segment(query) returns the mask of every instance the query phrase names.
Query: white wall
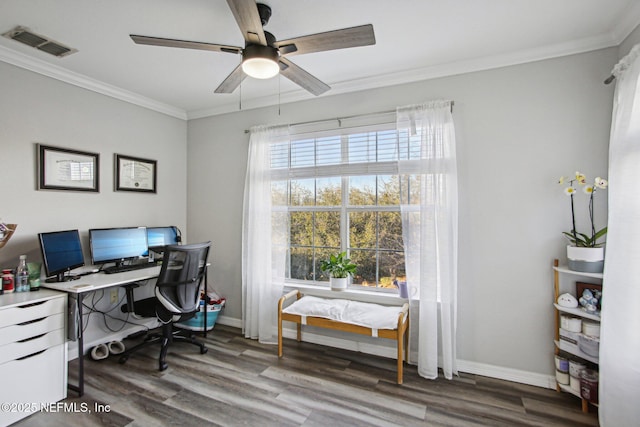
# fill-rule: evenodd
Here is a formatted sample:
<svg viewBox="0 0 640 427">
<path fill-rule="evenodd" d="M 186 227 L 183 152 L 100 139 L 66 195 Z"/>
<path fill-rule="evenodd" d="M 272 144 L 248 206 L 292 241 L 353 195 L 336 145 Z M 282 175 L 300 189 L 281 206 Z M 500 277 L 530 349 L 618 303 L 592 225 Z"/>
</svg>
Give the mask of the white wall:
<svg viewBox="0 0 640 427">
<path fill-rule="evenodd" d="M 186 191 L 186 122 L 89 91 L 0 62 L 0 156 L 2 163 L 0 170 L 0 218 L 6 222 L 19 224 L 18 229 L 7 246 L 0 250 L 0 267 L 16 267 L 19 254 L 27 254 L 29 261 L 41 260 L 36 233 L 58 230 L 80 229 L 86 261 L 90 263 L 87 232 L 88 228 L 147 225 L 177 225 L 186 233 L 187 196 Z M 36 142 L 60 147 L 100 153 L 100 192 L 36 191 Z M 114 192 L 114 153 L 157 160 L 158 177 L 157 194 Z"/>
<path fill-rule="evenodd" d="M 190 121 L 188 125 L 188 178 L 189 196 L 188 225 L 193 240 L 213 240 L 212 271 L 213 287 L 228 299 L 224 316 L 241 319 L 241 233 L 243 192 L 249 136 L 243 131 L 256 124 L 293 123 L 388 110 L 400 106 L 440 98 L 453 99 L 457 133 L 460 182 L 460 223 L 458 355 L 461 360 L 546 375 L 553 374 L 552 259 L 564 257 L 562 231 L 571 229 L 569 202 L 557 182 L 558 177 L 580 170 L 590 177 L 607 176 L 607 156 L 613 87 L 601 84 L 617 60 L 617 47 L 594 52 L 516 66 L 343 95 L 328 96 L 281 106 L 280 117 L 276 106 Z M 606 194 L 597 199 L 596 223 L 601 227 L 606 223 Z M 584 204 L 579 220 L 582 225 L 586 222 L 586 208 Z"/>
</svg>

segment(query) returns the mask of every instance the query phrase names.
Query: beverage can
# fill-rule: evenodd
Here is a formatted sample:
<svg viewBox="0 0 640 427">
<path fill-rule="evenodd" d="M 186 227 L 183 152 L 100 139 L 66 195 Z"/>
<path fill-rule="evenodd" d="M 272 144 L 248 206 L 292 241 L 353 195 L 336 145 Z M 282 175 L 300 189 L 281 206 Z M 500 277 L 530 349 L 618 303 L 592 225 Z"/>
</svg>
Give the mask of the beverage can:
<svg viewBox="0 0 640 427">
<path fill-rule="evenodd" d="M 4 269 L 2 272 L 2 288 L 4 293 L 11 293 L 15 291 L 15 283 L 14 276 L 11 269 Z"/>
</svg>

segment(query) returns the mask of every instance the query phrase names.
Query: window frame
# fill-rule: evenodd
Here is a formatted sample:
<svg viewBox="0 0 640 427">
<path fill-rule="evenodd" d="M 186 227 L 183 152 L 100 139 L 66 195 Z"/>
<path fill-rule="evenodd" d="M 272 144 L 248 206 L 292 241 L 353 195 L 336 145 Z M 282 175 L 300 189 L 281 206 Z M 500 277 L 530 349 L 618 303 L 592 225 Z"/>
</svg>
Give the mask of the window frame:
<svg viewBox="0 0 640 427">
<path fill-rule="evenodd" d="M 279 205 L 280 209 L 284 207 L 289 215 L 294 212 L 339 212 L 340 220 L 340 251 L 351 251 L 349 214 L 356 212 L 396 212 L 401 214 L 401 196 L 397 205 L 380 205 L 378 198 L 379 185 L 378 176 L 396 176 L 402 182 L 398 169 L 398 158 L 401 154 L 400 145 L 400 133 L 395 129 L 395 117 L 393 121 L 383 121 L 369 125 L 352 127 L 342 127 L 333 129 L 292 134 L 287 146 L 288 159 L 286 167 L 272 168 L 273 182 L 286 182 L 286 206 Z M 298 285 L 314 286 L 325 289 L 329 284 L 328 280 L 318 280 L 319 272 L 315 270 L 318 264 L 314 250 L 328 247 L 315 245 L 315 228 L 313 233 L 311 246 L 299 245 L 291 245 L 291 227 L 289 227 L 289 239 L 286 250 L 287 254 L 285 284 L 293 286 Z M 376 180 L 376 205 L 349 205 L 349 179 L 354 176 L 373 176 Z M 349 138 L 356 134 L 376 133 L 375 161 L 349 163 Z M 317 205 L 317 178 L 339 177 L 341 182 L 341 205 Z M 314 252 L 312 256 L 312 280 L 292 278 L 291 249 L 296 248 L 309 248 Z M 317 140 L 327 137 L 340 137 L 340 164 L 317 165 Z M 298 179 L 314 179 L 314 205 L 292 205 L 291 181 Z M 308 139 L 314 142 L 314 166 L 292 167 L 291 148 L 295 143 Z M 397 293 L 395 288 L 385 288 L 380 286 L 380 265 L 382 252 L 396 252 L 398 251 L 380 248 L 379 222 L 376 227 L 376 247 L 363 249 L 375 251 L 376 273 L 376 286 L 369 286 L 351 283 L 352 288 L 384 293 Z M 395 160 L 377 161 L 380 151 L 378 139 L 381 131 L 392 133 Z"/>
</svg>

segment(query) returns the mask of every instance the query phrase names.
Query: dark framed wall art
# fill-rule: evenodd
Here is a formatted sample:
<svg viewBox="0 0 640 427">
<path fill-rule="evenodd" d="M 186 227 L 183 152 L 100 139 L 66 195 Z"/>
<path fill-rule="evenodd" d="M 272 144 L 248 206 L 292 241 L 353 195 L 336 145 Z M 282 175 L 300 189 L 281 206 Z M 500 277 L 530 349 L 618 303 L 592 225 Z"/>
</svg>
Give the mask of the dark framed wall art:
<svg viewBox="0 0 640 427">
<path fill-rule="evenodd" d="M 37 186 L 38 190 L 67 190 L 76 191 L 99 192 L 99 154 L 71 149 L 57 147 L 40 144 L 36 144 L 37 154 Z"/>
<path fill-rule="evenodd" d="M 117 154 L 115 154 L 115 191 L 127 191 L 157 193 L 157 161 L 153 160 L 140 158 Z"/>
</svg>

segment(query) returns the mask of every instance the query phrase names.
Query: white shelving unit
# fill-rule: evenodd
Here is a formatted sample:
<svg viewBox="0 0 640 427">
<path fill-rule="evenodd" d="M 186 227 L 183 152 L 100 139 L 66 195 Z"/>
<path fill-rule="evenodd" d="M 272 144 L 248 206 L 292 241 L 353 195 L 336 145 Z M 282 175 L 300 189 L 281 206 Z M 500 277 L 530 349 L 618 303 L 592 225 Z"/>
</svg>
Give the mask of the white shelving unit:
<svg viewBox="0 0 640 427">
<path fill-rule="evenodd" d="M 66 398 L 67 386 L 67 352 L 65 326 L 67 307 L 67 294 L 46 289 L 42 289 L 36 292 L 23 292 L 0 295 L 0 376 L 2 383 L 0 390 L 0 402 L 4 405 L 0 417 L 0 426 L 7 426 L 38 411 L 44 406 Z"/>
<path fill-rule="evenodd" d="M 561 289 L 561 275 L 568 275 L 573 276 L 578 279 L 582 279 L 586 278 L 593 279 L 602 283 L 603 273 L 590 273 L 573 271 L 564 266 L 560 266 L 557 258 L 554 262 L 554 293 L 555 323 L 555 354 L 557 355 L 561 352 L 567 353 L 573 356 L 591 363 L 596 364 L 600 363 L 598 357 L 592 356 L 585 353 L 576 344 L 560 339 L 560 314 L 564 313 L 590 320 L 600 322 L 601 318 L 600 315 L 589 313 L 580 308 L 569 308 L 560 306 L 556 302 L 560 294 L 566 291 Z M 556 383 L 557 390 L 575 395 L 582 400 L 582 408 L 583 412 L 588 412 L 590 402 L 582 398 L 580 394 L 567 385 Z M 572 293 L 576 293 L 574 289 Z M 592 405 L 597 406 L 597 404 Z"/>
</svg>

